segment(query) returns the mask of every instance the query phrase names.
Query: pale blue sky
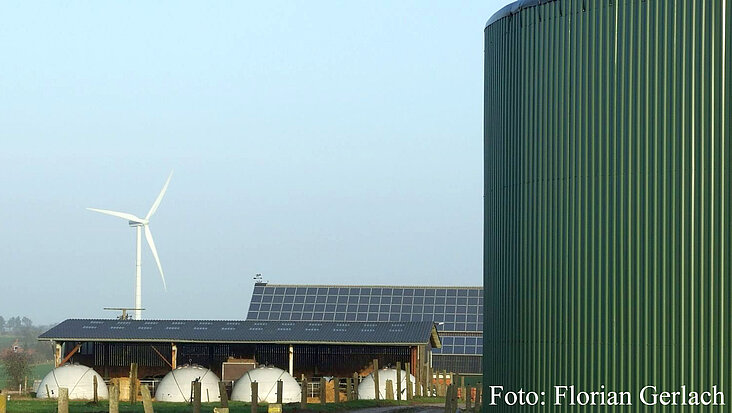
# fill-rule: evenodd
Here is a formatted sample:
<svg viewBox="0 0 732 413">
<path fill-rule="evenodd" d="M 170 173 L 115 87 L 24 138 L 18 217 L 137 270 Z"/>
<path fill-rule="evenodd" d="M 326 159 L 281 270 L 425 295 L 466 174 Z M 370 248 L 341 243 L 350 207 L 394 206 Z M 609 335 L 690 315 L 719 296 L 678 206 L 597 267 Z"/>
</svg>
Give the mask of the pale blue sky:
<svg viewBox="0 0 732 413">
<path fill-rule="evenodd" d="M 171 169 L 176 170 L 167 194 L 151 224 L 169 287 L 165 293 L 148 247 L 143 249 L 143 302 L 146 318 L 245 318 L 255 272 L 276 283 L 482 285 L 482 160 L 483 30 L 486 20 L 507 2 L 486 0 L 467 2 L 352 2 L 0 2 L 0 139 L 2 236 L 0 240 L 1 316 L 25 315 L 42 324 L 74 317 L 112 317 L 102 306 L 132 306 L 134 286 L 134 232 L 123 220 L 86 211 L 87 206 L 145 215 Z"/>
</svg>

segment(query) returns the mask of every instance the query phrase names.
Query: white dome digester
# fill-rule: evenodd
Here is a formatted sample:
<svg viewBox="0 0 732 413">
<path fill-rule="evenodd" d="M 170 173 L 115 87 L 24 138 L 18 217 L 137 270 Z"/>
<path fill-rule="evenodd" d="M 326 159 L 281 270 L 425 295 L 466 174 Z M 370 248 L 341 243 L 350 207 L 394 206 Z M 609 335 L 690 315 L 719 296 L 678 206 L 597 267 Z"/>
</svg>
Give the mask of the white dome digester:
<svg viewBox="0 0 732 413">
<path fill-rule="evenodd" d="M 379 371 L 379 398 L 383 400 L 386 399 L 386 380 L 392 380 L 392 395 L 396 401 L 397 385 L 397 369 L 385 368 L 380 370 Z M 359 399 L 375 399 L 375 393 L 374 378 L 373 372 L 365 377 L 358 387 L 358 395 Z M 401 399 L 405 401 L 407 392 L 407 372 L 403 370 L 401 372 Z M 409 374 L 411 385 L 412 383 L 412 396 L 414 396 L 415 378 L 413 375 Z"/>
<path fill-rule="evenodd" d="M 171 402 L 190 402 L 192 394 L 192 382 L 198 379 L 201 383 L 201 402 L 215 402 L 220 400 L 220 394 L 218 384 L 220 380 L 211 370 L 197 365 L 183 365 L 167 373 L 156 387 L 155 396 L 156 401 Z"/>
<path fill-rule="evenodd" d="M 101 375 L 89 367 L 77 364 L 66 364 L 52 370 L 44 377 L 39 386 L 36 397 L 42 399 L 49 398 L 58 398 L 59 390 L 60 387 L 68 388 L 69 394 L 69 399 L 76 400 L 92 400 L 94 393 L 94 377 L 97 377 L 97 395 L 100 400 L 108 399 L 108 389 Z"/>
<path fill-rule="evenodd" d="M 276 403 L 277 399 L 277 380 L 283 380 L 283 392 L 282 403 L 289 403 L 300 402 L 301 388 L 297 381 L 284 370 L 274 367 L 261 366 L 261 367 L 247 371 L 235 384 L 232 391 L 232 400 L 238 401 L 251 402 L 252 397 L 251 390 L 251 383 L 256 381 L 258 385 L 257 393 L 259 402 Z"/>
</svg>

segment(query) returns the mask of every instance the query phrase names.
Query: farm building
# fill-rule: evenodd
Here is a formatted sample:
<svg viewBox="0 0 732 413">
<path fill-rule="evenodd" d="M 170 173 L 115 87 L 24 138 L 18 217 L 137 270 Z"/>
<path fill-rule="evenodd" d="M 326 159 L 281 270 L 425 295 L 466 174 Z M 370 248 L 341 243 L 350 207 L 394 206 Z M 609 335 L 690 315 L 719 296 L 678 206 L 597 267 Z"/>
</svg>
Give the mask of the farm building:
<svg viewBox="0 0 732 413">
<path fill-rule="evenodd" d="M 161 377 L 179 365 L 194 364 L 208 368 L 224 380 L 236 380 L 256 364 L 273 365 L 289 372 L 295 377 L 332 376 L 350 377 L 353 373 L 367 371 L 372 360 L 377 358 L 382 366 L 410 362 L 412 367 L 424 360 L 429 360 L 434 349 L 440 349 L 441 343 L 436 327 L 431 321 L 417 322 L 371 322 L 315 321 L 302 322 L 284 321 L 128 320 L 92 319 L 68 319 L 39 336 L 39 340 L 52 341 L 56 347 L 56 366 L 71 362 L 92 367 L 106 378 L 128 376 L 131 363 L 138 363 L 138 377 Z M 412 368 L 412 374 L 420 374 Z"/>
<path fill-rule="evenodd" d="M 431 365 L 436 370 L 444 370 L 465 374 L 482 374 L 483 322 L 483 287 L 388 286 L 281 285 L 256 282 L 247 317 L 248 321 L 304 321 L 369 322 L 435 322 L 442 344 L 442 348 L 435 348 L 432 354 Z"/>
</svg>

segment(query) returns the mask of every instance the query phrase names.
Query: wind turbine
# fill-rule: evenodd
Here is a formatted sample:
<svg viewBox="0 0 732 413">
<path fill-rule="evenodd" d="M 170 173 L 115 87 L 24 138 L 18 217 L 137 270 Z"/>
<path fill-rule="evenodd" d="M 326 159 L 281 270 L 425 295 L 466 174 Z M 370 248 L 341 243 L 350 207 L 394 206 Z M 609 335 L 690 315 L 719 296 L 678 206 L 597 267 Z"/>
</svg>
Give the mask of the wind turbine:
<svg viewBox="0 0 732 413">
<path fill-rule="evenodd" d="M 162 189 L 145 217 L 141 218 L 129 213 L 120 212 L 93 208 L 87 208 L 88 210 L 121 218 L 128 220 L 129 226 L 136 228 L 136 277 L 135 300 L 135 319 L 139 320 L 142 319 L 141 284 L 141 253 L 142 235 L 143 229 L 148 244 L 154 257 L 161 276 L 164 288 L 167 292 L 167 288 L 163 271 L 149 226 L 150 219 L 154 214 L 158 208 L 164 196 L 173 173 L 172 170 Z"/>
</svg>

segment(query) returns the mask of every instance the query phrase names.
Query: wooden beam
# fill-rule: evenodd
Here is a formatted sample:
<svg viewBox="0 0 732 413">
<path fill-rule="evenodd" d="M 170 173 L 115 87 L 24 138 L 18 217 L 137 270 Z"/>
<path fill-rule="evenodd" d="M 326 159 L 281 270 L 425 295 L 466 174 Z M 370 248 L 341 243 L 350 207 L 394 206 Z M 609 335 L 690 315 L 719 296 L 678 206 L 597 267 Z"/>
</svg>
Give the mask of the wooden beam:
<svg viewBox="0 0 732 413">
<path fill-rule="evenodd" d="M 175 367 L 169 362 L 155 346 L 151 345 L 151 347 L 156 353 L 171 369 L 175 369 Z"/>
<path fill-rule="evenodd" d="M 64 365 L 80 348 L 82 344 L 80 343 L 73 348 L 71 352 L 66 355 L 59 363 L 59 367 Z"/>
</svg>

